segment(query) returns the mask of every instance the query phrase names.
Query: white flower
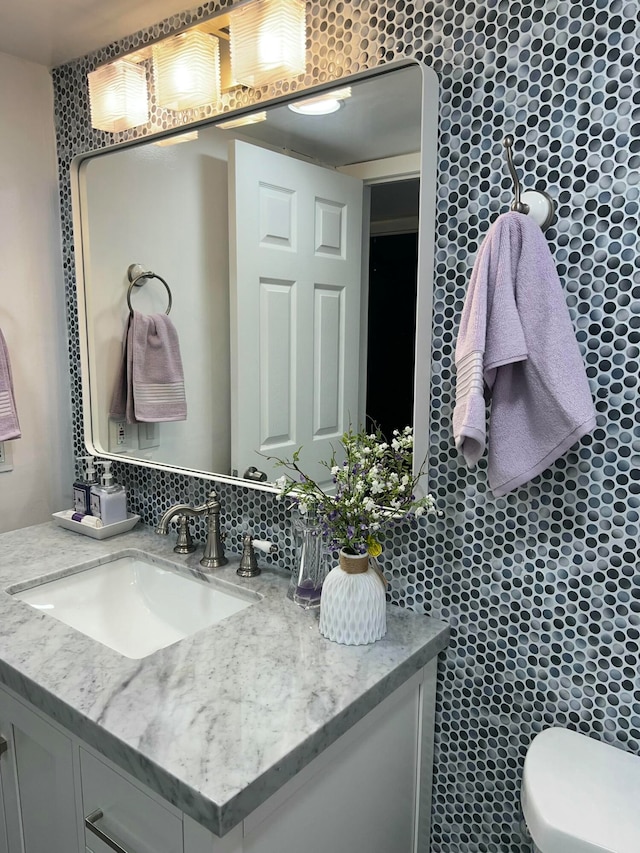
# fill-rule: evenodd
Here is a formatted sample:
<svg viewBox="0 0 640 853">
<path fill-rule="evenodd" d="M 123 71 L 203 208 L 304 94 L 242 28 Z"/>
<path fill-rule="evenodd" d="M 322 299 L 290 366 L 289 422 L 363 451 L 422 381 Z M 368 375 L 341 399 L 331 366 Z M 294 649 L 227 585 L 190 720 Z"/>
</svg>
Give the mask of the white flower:
<svg viewBox="0 0 640 853">
<path fill-rule="evenodd" d="M 417 517 L 424 515 L 426 510 L 423 506 L 419 506 L 417 506 L 414 512 Z"/>
<path fill-rule="evenodd" d="M 276 485 L 281 491 L 285 489 L 288 482 L 288 478 L 284 475 L 277 479 L 276 479 L 275 483 Z"/>
</svg>

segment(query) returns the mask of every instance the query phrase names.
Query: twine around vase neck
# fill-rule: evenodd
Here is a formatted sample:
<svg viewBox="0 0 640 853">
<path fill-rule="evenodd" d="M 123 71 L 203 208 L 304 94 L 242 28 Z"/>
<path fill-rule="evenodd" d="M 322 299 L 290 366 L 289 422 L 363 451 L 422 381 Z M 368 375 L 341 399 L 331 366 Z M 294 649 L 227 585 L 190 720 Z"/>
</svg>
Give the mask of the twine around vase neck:
<svg viewBox="0 0 640 853">
<path fill-rule="evenodd" d="M 342 550 L 339 553 L 339 561 L 341 569 L 350 574 L 361 574 L 367 572 L 369 565 L 369 558 L 368 554 L 361 554 L 351 555 Z"/>
<path fill-rule="evenodd" d="M 363 554 L 351 555 L 342 550 L 339 553 L 339 564 L 341 569 L 348 574 L 365 574 L 370 566 L 374 570 L 386 590 L 388 583 L 375 558 L 371 558 L 368 554 Z"/>
</svg>

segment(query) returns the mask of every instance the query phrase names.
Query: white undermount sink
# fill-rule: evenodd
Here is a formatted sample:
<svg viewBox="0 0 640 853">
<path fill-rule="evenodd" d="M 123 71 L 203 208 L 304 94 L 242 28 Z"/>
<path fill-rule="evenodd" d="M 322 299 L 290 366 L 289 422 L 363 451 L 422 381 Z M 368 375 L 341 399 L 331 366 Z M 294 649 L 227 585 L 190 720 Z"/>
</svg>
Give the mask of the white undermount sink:
<svg viewBox="0 0 640 853">
<path fill-rule="evenodd" d="M 215 579 L 204 581 L 177 572 L 141 554 L 116 555 L 109 561 L 88 568 L 80 566 L 70 574 L 53 580 L 41 579 L 26 589 L 10 593 L 39 611 L 57 619 L 127 657 L 139 659 L 172 644 L 241 610 L 260 600 L 257 594 Z"/>
</svg>

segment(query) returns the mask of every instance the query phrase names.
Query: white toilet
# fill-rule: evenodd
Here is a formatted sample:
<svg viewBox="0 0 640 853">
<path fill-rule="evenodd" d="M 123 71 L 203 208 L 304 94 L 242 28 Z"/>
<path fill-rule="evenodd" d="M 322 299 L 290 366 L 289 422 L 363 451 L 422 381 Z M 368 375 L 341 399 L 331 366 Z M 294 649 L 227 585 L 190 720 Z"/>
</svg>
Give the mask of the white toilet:
<svg viewBox="0 0 640 853">
<path fill-rule="evenodd" d="M 532 838 L 534 853 L 640 853 L 640 757 L 636 756 L 572 731 L 559 728 L 549 728 L 535 737 L 526 754 L 521 799 L 525 821 Z"/>
</svg>

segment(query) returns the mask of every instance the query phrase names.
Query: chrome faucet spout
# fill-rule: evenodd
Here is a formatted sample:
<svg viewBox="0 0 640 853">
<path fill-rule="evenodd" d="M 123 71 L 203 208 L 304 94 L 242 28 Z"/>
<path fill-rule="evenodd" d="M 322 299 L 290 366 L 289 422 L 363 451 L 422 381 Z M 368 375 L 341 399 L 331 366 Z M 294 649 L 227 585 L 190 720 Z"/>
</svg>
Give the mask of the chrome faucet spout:
<svg viewBox="0 0 640 853">
<path fill-rule="evenodd" d="M 161 518 L 156 528 L 156 533 L 163 535 L 168 534 L 168 524 L 176 515 L 204 516 L 207 521 L 207 534 L 203 557 L 200 561 L 200 565 L 207 569 L 217 568 L 228 563 L 228 559 L 224 555 L 220 522 L 221 504 L 215 491 L 211 491 L 205 503 L 201 506 L 193 507 L 187 504 L 177 504 L 169 508 Z"/>
</svg>

